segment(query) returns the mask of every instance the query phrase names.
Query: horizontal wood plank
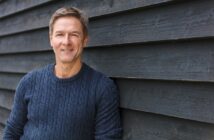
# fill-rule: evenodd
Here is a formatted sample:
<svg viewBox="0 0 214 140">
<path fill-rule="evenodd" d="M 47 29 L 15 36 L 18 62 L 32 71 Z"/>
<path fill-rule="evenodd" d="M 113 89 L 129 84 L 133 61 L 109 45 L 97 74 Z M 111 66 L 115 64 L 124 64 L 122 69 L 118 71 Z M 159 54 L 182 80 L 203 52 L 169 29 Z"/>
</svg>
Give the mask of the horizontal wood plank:
<svg viewBox="0 0 214 140">
<path fill-rule="evenodd" d="M 141 111 L 165 115 L 174 117 L 181 118 L 214 124 L 214 112 L 210 110 L 212 110 L 214 106 L 214 93 L 213 95 L 214 87 L 214 83 L 198 83 L 180 82 L 164 81 L 142 80 L 120 79 L 116 79 L 120 90 L 121 103 L 121 107 L 133 110 L 137 110 Z"/>
<path fill-rule="evenodd" d="M 119 14 L 112 16 L 96 19 L 91 21 L 89 25 L 89 30 L 91 41 L 91 46 L 101 46 L 108 45 L 110 46 L 114 44 L 133 43 L 152 42 L 156 41 L 177 40 L 199 38 L 210 37 L 214 37 L 214 30 L 210 30 L 214 28 L 214 13 L 212 12 L 213 8 L 214 1 L 205 0 L 207 1 L 185 1 L 159 7 L 150 8 L 145 10 L 141 10 L 141 9 L 131 12 Z"/>
<path fill-rule="evenodd" d="M 0 87 L 0 89 L 11 90 L 15 90 L 17 86 L 17 85 L 20 80 L 24 75 L 25 74 L 20 74 L 4 73 L 0 73 L 0 84 L 1 82 Z"/>
<path fill-rule="evenodd" d="M 53 63 L 54 63 L 54 55 L 53 51 L 49 51 L 47 52 L 28 53 L 18 54 L 4 55 L 0 56 L 0 65 L 4 66 L 5 67 L 1 67 L 0 70 L 2 72 L 22 73 L 26 73 L 34 69 L 39 68 L 46 65 L 46 64 Z M 9 61 L 9 65 L 8 63 Z"/>
<path fill-rule="evenodd" d="M 64 3 L 64 6 L 66 5 L 67 6 L 68 4 L 73 6 L 80 7 L 84 9 L 92 15 L 97 16 L 101 16 L 99 15 L 114 13 L 141 7 L 153 6 L 158 4 L 162 4 L 173 1 L 175 0 L 134 0 L 130 1 L 126 0 L 112 0 L 106 1 L 92 0 L 88 1 L 86 0 L 82 0 L 81 2 L 77 0 L 72 0 L 74 1 L 69 2 L 65 0 L 60 0 L 61 2 L 54 1 L 54 4 L 56 5 L 60 2 L 59 6 L 63 6 L 61 3 Z M 48 3 L 53 2 L 52 0 L 36 0 L 38 1 L 32 0 L 22 0 L 17 2 L 13 0 L 8 0 L 1 3 L 0 3 L 2 8 L 0 10 L 0 18 L 3 17 L 10 16 L 8 15 L 14 14 L 18 12 L 23 11 L 30 8 L 43 5 Z"/>
<path fill-rule="evenodd" d="M 0 124 L 0 139 L 2 140 L 3 138 L 4 126 L 3 124 Z"/>
<path fill-rule="evenodd" d="M 161 81 L 140 80 L 128 79 L 116 79 L 120 90 L 121 98 L 121 107 L 134 110 L 137 110 L 170 116 L 187 119 L 204 122 L 210 123 L 214 123 L 214 115 L 212 111 L 210 111 L 214 106 L 214 98 L 213 94 L 214 89 L 213 83 L 195 83 L 183 82 Z M 6 89 L 10 89 L 15 90 L 16 87 L 22 75 L 12 76 L 6 78 L 10 81 L 10 85 L 6 80 L 5 76 L 0 76 L 0 82 L 3 83 L 0 88 Z M 8 92 L 3 90 L 0 93 L 1 100 L 5 99 L 5 101 L 1 101 L 3 105 L 0 106 L 10 109 L 12 102 L 12 95 L 13 97 L 12 91 Z"/>
<path fill-rule="evenodd" d="M 114 1 L 99 1 L 95 0 L 89 3 L 88 1 L 82 2 L 75 0 L 74 1 L 58 2 L 46 6 L 42 9 L 24 13 L 24 12 L 19 14 L 20 16 L 15 15 L 5 19 L 0 20 L 0 25 L 3 21 L 2 25 L 6 25 L 15 24 L 14 30 L 23 30 L 21 31 L 10 31 L 13 27 L 13 26 L 4 31 L 12 33 L 21 32 L 27 30 L 38 29 L 33 31 L 7 36 L 5 37 L 1 36 L 0 41 L 0 53 L 5 53 L 24 52 L 36 50 L 50 50 L 49 45 L 48 30 L 47 25 L 51 13 L 60 6 L 67 5 L 75 5 L 84 9 L 88 13 L 90 17 L 94 17 L 107 14 L 124 11 L 136 8 L 149 6 L 161 4 L 173 1 L 174 0 L 134 0 L 130 1 L 126 0 Z M 30 1 L 26 4 L 31 4 L 34 2 Z M 45 12 L 50 9 L 52 11 Z M 22 21 L 26 21 L 24 25 Z M 48 0 L 43 3 L 46 3 L 50 0 Z M 27 27 L 29 29 L 23 29 Z M 43 15 L 39 17 L 38 15 Z M 40 25 L 45 25 L 43 26 L 38 26 Z M 35 4 L 36 3 L 37 1 L 33 3 Z M 37 28 L 33 26 L 37 26 Z"/>
<path fill-rule="evenodd" d="M 5 108 L 9 110 L 12 108 L 13 100 L 15 91 L 11 90 L 4 90 L 0 89 L 0 107 Z"/>
<path fill-rule="evenodd" d="M 76 0 L 76 7 L 79 7 L 88 13 L 90 18 L 91 16 L 92 18 L 96 17 L 99 17 L 105 15 L 111 14 L 118 13 L 131 10 L 134 9 L 142 8 L 143 9 L 148 7 L 152 7 L 169 3 L 177 1 L 175 0 L 131 0 L 133 1 L 127 0 L 109 0 L 107 1 L 91 0 L 90 1 L 84 0 L 80 2 L 81 1 Z"/>
<path fill-rule="evenodd" d="M 112 77 L 140 78 L 147 79 L 177 80 L 213 82 L 214 80 L 214 64 L 213 66 L 214 54 L 213 41 L 206 40 L 208 41 L 189 41 L 180 43 L 176 42 L 154 44 L 118 46 L 119 47 L 88 48 L 84 53 L 83 57 L 84 61 L 96 69 L 103 72 Z"/>
<path fill-rule="evenodd" d="M 214 33 L 212 29 L 214 25 L 214 18 L 212 10 L 213 1 L 195 1 L 194 3 L 190 1 L 184 2 L 175 3 L 158 7 L 154 7 L 143 9 L 134 10 L 129 12 L 125 12 L 117 14 L 110 16 L 105 16 L 98 18 L 93 19 L 90 21 L 89 32 L 91 39 L 90 46 L 99 46 L 116 44 L 129 43 L 149 42 L 153 41 L 176 40 L 181 39 L 194 38 L 213 37 Z M 0 36 L 2 36 L 35 29 L 47 27 L 50 15 L 55 9 L 64 5 L 69 5 L 73 4 L 73 1 L 68 1 L 64 2 L 59 2 L 42 7 L 38 10 L 34 10 L 30 12 L 23 13 L 18 16 L 12 16 L 1 21 L 0 26 L 4 26 L 6 28 L 0 28 Z M 87 7 L 91 9 L 95 9 L 98 7 L 92 7 Z M 94 16 L 89 11 L 89 16 L 92 17 Z M 81 6 L 74 2 L 74 6 Z M 96 4 L 95 6 L 101 6 Z M 96 13 L 100 13 L 97 10 Z M 22 22 L 25 21 L 25 24 Z"/>
<path fill-rule="evenodd" d="M 85 0 L 84 1 L 86 2 L 74 1 L 57 1 L 46 6 L 41 6 L 40 9 L 34 9 L 30 12 L 20 13 L 19 16 L 11 16 L 7 18 L 1 20 L 0 25 L 3 25 L 9 28 L 6 29 L 8 30 L 0 28 L 0 36 L 2 36 L 21 32 L 35 29 L 47 27 L 48 25 L 49 20 L 50 16 L 54 11 L 60 7 L 70 5 L 82 8 L 83 9 L 88 12 L 90 18 L 91 17 L 98 16 L 97 13 L 100 13 L 100 15 L 111 14 L 107 11 L 111 11 L 111 13 L 115 13 L 118 9 L 122 8 L 122 12 L 123 10 L 124 12 L 123 6 L 128 7 L 129 4 L 129 10 L 133 6 L 134 10 L 138 5 L 139 7 L 137 8 L 144 6 L 152 5 L 160 3 L 170 2 L 173 0 L 158 0 L 157 2 L 151 1 L 153 2 L 146 2 L 146 4 L 145 5 L 143 1 L 138 0 L 134 0 L 133 3 L 128 1 L 121 3 L 120 1 L 108 2 L 102 1 L 98 1 L 96 0 L 93 4 L 85 5 L 83 4 L 88 4 L 89 2 Z M 95 11 L 91 13 L 89 9 L 100 9 L 99 11 Z M 24 25 L 22 21 L 26 21 Z M 107 7 L 101 7 L 105 5 Z M 113 5 L 116 5 L 116 7 L 113 7 Z"/>
<path fill-rule="evenodd" d="M 180 119 L 151 114 L 147 113 L 128 110 L 123 110 L 122 113 L 123 119 L 124 135 L 123 140 L 213 140 L 214 135 L 213 130 L 214 132 L 214 125 L 209 124 L 205 123 L 194 122 L 194 121 Z"/>
<path fill-rule="evenodd" d="M 207 40 L 190 41 L 182 42 L 174 42 L 154 44 L 133 45 L 133 44 L 121 46 L 113 47 L 101 47 L 87 48 L 84 50 L 83 59 L 86 63 L 98 70 L 112 77 L 136 78 L 139 79 L 153 79 L 170 80 L 193 81 L 214 82 L 214 67 L 212 61 L 214 58 L 214 50 L 213 46 L 214 40 Z M 54 63 L 54 55 L 52 51 L 44 51 L 46 52 L 26 53 L 2 55 L 0 57 L 0 65 L 5 66 L 0 68 L 0 72 L 25 73 L 35 68 L 41 67 L 49 63 Z"/>
<path fill-rule="evenodd" d="M 30 32 L 26 32 L 21 34 L 17 34 L 0 38 L 0 54 L 14 53 L 27 52 L 38 51 L 42 51 L 51 50 L 52 48 L 50 47 L 49 40 L 48 30 L 47 28 L 43 28 L 45 29 L 35 30 Z"/>
<path fill-rule="evenodd" d="M 0 5 L 1 9 L 0 7 L 0 19 L 4 17 L 8 16 L 12 14 L 14 14 L 18 12 L 20 12 L 27 9 L 37 6 L 44 4 L 47 4 L 45 3 L 52 1 L 50 0 L 5 0 L 1 2 Z"/>
<path fill-rule="evenodd" d="M 10 113 L 10 110 L 8 110 L 4 108 L 0 107 L 0 123 L 5 125 Z"/>
</svg>

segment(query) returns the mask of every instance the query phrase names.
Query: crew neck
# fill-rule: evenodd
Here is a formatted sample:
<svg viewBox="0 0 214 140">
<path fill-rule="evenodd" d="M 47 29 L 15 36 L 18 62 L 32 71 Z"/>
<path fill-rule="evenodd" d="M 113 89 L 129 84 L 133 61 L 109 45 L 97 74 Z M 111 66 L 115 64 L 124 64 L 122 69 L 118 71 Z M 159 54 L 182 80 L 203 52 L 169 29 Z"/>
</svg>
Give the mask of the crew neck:
<svg viewBox="0 0 214 140">
<path fill-rule="evenodd" d="M 81 69 L 80 69 L 78 73 L 70 77 L 66 78 L 60 78 L 55 75 L 54 71 L 55 67 L 55 63 L 53 63 L 49 65 L 48 70 L 50 74 L 51 79 L 57 82 L 61 82 L 62 83 L 67 82 L 65 83 L 70 82 L 76 80 L 77 78 L 81 76 L 86 66 L 85 67 L 85 63 L 82 63 Z"/>
</svg>

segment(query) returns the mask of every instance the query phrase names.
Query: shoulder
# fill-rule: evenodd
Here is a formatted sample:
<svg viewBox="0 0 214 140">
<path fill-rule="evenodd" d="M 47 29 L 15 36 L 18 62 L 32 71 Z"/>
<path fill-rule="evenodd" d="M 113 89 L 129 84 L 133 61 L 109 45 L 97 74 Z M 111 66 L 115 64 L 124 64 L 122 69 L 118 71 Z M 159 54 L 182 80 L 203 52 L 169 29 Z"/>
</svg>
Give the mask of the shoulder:
<svg viewBox="0 0 214 140">
<path fill-rule="evenodd" d="M 31 71 L 29 72 L 22 77 L 20 81 L 18 86 L 22 86 L 30 84 L 33 80 L 36 74 L 36 72 L 35 71 Z"/>
<path fill-rule="evenodd" d="M 54 64 L 49 64 L 47 65 L 42 67 L 34 70 L 30 72 L 38 76 L 39 75 L 48 73 L 54 66 Z"/>
<path fill-rule="evenodd" d="M 97 86 L 103 88 L 110 86 L 116 86 L 114 80 L 109 77 L 105 74 L 97 70 L 96 70 L 93 68 L 85 64 L 86 69 L 85 67 L 86 70 L 87 68 L 87 77 L 91 77 L 91 80 L 96 83 Z"/>
<path fill-rule="evenodd" d="M 37 69 L 31 71 L 24 75 L 21 79 L 18 85 L 18 87 L 28 87 L 34 84 L 37 77 L 43 73 L 45 73 L 47 71 L 48 67 L 50 67 L 48 64 L 47 66 Z"/>
<path fill-rule="evenodd" d="M 29 72 L 22 77 L 18 84 L 16 88 L 15 97 L 15 98 L 19 98 L 20 99 L 24 97 L 25 97 L 26 94 L 28 90 L 32 88 L 33 87 L 32 84 L 33 86 L 33 81 L 35 73 L 36 72 L 33 71 Z"/>
<path fill-rule="evenodd" d="M 118 90 L 117 84 L 116 83 L 113 79 L 109 77 L 105 74 L 94 69 L 89 66 L 87 66 L 88 71 L 91 71 L 87 73 L 89 74 L 88 75 L 93 78 L 91 78 L 90 83 L 92 83 L 93 86 L 96 90 L 96 94 L 97 98 L 101 98 L 103 96 L 107 96 L 109 97 L 114 96 L 118 96 L 119 91 Z"/>
</svg>

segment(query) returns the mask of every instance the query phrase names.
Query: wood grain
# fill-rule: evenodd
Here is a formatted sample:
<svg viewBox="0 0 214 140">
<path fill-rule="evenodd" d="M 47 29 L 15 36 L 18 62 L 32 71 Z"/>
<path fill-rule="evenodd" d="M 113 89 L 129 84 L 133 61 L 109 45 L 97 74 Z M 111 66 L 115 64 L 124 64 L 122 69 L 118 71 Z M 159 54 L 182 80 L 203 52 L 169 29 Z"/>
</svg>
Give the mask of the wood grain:
<svg viewBox="0 0 214 140">
<path fill-rule="evenodd" d="M 121 107 L 126 109 L 137 110 L 143 112 L 147 112 L 180 118 L 214 124 L 214 112 L 211 110 L 214 106 L 214 93 L 213 95 L 214 87 L 214 83 L 197 83 L 183 82 L 161 81 L 147 80 L 125 79 L 116 79 L 120 90 L 121 103 Z"/>
<path fill-rule="evenodd" d="M 4 90 L 0 89 L 0 107 L 5 108 L 9 110 L 12 108 L 13 100 L 15 91 L 13 90 Z"/>
<path fill-rule="evenodd" d="M 195 122 L 195 121 L 179 119 L 175 118 L 167 117 L 159 115 L 140 112 L 128 110 L 124 110 L 122 111 L 124 130 L 124 135 L 123 140 L 213 140 L 214 135 L 213 130 L 214 132 L 214 125 L 203 123 Z"/>
</svg>

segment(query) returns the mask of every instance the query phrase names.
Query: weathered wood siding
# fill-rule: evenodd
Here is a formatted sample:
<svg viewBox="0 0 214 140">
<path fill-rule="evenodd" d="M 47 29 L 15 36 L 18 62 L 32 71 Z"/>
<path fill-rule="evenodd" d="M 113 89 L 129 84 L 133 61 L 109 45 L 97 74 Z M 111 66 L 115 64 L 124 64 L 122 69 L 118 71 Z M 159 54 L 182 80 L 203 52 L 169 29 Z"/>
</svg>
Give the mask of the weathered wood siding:
<svg viewBox="0 0 214 140">
<path fill-rule="evenodd" d="M 54 0 L 0 0 L 0 112 L 0 137 L 4 127 L 12 106 L 14 94 L 17 84 L 22 76 L 32 69 L 38 68 L 50 63 L 54 62 L 54 56 L 49 44 L 48 35 L 48 22 L 51 15 L 58 8 L 64 6 L 75 6 L 84 9 L 89 15 L 90 19 L 89 28 L 90 40 L 88 46 L 85 50 L 83 58 L 85 62 L 100 71 L 115 79 L 121 92 L 121 110 L 124 128 L 124 140 L 214 140 L 214 39 L 214 1 L 210 0 L 179 0 L 87 0 Z"/>
</svg>

